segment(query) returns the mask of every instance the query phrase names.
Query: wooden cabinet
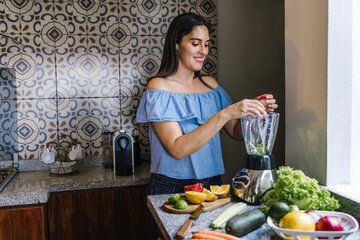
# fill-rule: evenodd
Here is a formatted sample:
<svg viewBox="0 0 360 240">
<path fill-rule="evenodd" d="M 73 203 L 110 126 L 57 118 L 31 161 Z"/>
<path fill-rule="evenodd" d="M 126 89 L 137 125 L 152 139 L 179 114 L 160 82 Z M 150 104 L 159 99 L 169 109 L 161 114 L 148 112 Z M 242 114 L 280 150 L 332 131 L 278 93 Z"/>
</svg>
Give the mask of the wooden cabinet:
<svg viewBox="0 0 360 240">
<path fill-rule="evenodd" d="M 18 207 L 0 208 L 0 239 L 13 240 L 38 240 L 47 239 L 47 234 L 46 205 L 44 204 L 42 205 L 34 205 L 23 207 Z"/>
<path fill-rule="evenodd" d="M 146 199 L 145 191 L 146 185 L 142 186 L 102 189 L 55 193 L 51 193 L 48 203 L 49 239 L 53 240 L 98 239 L 105 239 L 109 240 L 114 239 L 125 239 L 129 240 L 148 239 L 152 238 L 149 222 L 145 213 Z"/>
</svg>

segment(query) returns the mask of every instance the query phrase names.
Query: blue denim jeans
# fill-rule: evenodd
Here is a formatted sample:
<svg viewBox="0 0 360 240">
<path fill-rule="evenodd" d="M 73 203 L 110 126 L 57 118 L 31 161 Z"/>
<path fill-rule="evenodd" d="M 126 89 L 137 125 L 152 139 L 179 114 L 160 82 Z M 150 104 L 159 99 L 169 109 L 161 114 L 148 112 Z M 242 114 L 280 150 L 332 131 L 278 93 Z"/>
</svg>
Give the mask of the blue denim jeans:
<svg viewBox="0 0 360 240">
<path fill-rule="evenodd" d="M 150 179 L 150 181 L 147 187 L 147 195 L 167 194 L 176 193 L 183 193 L 184 191 L 184 186 L 186 186 L 198 183 L 203 183 L 203 187 L 209 189 L 210 189 L 210 185 L 222 185 L 222 180 L 221 175 L 215 176 L 213 177 L 200 180 L 194 179 L 176 179 L 168 177 L 163 175 L 152 173 Z"/>
<path fill-rule="evenodd" d="M 184 193 L 184 186 L 186 186 L 198 183 L 203 183 L 204 188 L 210 189 L 210 185 L 222 185 L 222 180 L 221 175 L 216 176 L 209 178 L 200 180 L 194 179 L 176 179 L 168 177 L 163 175 L 152 173 L 150 179 L 150 181 L 147 187 L 146 192 L 147 196 L 148 195 L 169 194 L 174 193 Z M 154 238 L 154 239 L 158 239 L 158 237 L 161 237 L 161 233 L 153 217 L 150 212 L 146 204 L 146 211 L 148 215 Z"/>
</svg>

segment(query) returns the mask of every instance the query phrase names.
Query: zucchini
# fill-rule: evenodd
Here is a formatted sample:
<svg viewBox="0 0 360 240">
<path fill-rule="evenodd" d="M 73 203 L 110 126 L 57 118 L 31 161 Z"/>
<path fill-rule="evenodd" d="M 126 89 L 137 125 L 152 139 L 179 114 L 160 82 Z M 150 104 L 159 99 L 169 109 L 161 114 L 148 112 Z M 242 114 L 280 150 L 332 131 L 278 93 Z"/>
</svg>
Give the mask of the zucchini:
<svg viewBox="0 0 360 240">
<path fill-rule="evenodd" d="M 263 224 L 265 223 L 266 219 L 266 218 L 263 212 L 257 209 L 251 211 L 243 213 L 244 214 L 237 215 L 228 220 L 226 224 L 225 229 L 227 233 L 238 237 L 242 236 L 258 228 Z"/>
<path fill-rule="evenodd" d="M 239 214 L 241 214 L 245 212 L 247 208 L 247 205 L 244 203 L 240 202 L 232 205 L 225 210 L 211 223 L 211 227 L 216 229 L 217 228 L 224 228 L 227 221 L 231 218 Z"/>
</svg>

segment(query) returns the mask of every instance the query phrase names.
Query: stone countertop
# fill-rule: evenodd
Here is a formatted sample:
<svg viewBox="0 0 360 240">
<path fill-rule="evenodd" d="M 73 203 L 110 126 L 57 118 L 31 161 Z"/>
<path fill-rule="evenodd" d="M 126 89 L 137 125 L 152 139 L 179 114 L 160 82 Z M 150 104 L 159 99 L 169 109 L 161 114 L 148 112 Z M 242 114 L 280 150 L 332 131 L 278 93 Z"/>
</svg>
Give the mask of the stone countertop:
<svg viewBox="0 0 360 240">
<path fill-rule="evenodd" d="M 79 169 L 79 172 L 75 174 L 65 175 L 55 175 L 50 176 L 49 171 L 42 171 L 20 172 L 14 177 L 0 194 L 0 207 L 24 205 L 33 204 L 46 203 L 51 192 L 58 192 L 79 190 L 94 189 L 117 187 L 124 187 L 129 186 L 144 185 L 148 183 L 150 178 L 149 163 L 143 162 L 140 166 L 135 168 L 135 173 L 130 176 L 116 176 L 113 171 L 113 169 L 107 169 L 101 166 L 84 168 Z"/>
<path fill-rule="evenodd" d="M 162 206 L 172 194 L 166 194 L 162 195 L 154 195 L 148 196 L 147 204 L 155 220 L 165 239 L 174 239 L 177 232 L 184 223 L 190 216 L 192 214 L 176 214 L 165 212 L 162 208 Z M 236 201 L 234 198 L 233 201 L 227 205 L 209 212 L 205 212 L 200 215 L 195 224 L 189 231 L 185 239 L 190 239 L 193 232 L 200 230 L 214 230 L 210 226 L 211 222 L 222 212 Z M 250 240 L 281 240 L 281 238 L 271 229 L 269 225 L 265 223 L 259 228 L 253 231 L 242 237 L 242 238 Z M 360 240 L 360 229 L 356 233 L 354 233 L 347 238 L 347 240 Z M 260 207 L 258 206 L 248 206 L 247 211 Z M 224 230 L 217 230 L 215 231 L 220 231 L 224 232 Z"/>
</svg>

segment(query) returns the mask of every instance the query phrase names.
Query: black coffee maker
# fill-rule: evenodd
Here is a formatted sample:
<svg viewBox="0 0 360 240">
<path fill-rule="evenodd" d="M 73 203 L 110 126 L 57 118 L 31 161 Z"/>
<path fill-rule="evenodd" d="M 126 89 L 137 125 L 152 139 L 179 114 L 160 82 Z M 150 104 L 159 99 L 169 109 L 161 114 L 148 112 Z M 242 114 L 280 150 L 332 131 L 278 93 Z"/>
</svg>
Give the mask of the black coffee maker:
<svg viewBox="0 0 360 240">
<path fill-rule="evenodd" d="M 135 165 L 134 160 L 134 139 L 130 135 L 125 132 L 125 130 L 122 130 L 115 132 L 113 138 L 113 149 L 114 169 L 114 173 L 118 176 L 128 176 L 133 174 L 134 172 Z"/>
</svg>

